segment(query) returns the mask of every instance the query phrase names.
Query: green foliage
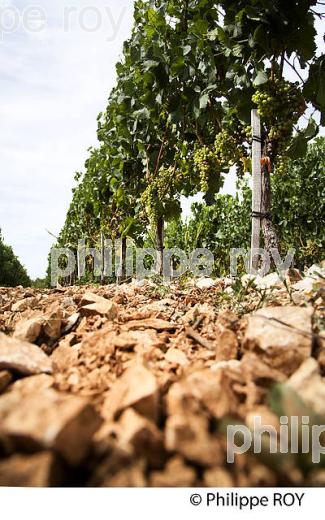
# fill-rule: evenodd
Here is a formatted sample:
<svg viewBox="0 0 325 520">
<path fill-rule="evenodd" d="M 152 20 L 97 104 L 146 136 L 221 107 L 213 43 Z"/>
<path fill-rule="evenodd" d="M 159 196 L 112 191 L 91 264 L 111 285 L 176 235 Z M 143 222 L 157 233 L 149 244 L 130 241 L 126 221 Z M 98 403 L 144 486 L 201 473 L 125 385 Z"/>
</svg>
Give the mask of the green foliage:
<svg viewBox="0 0 325 520">
<path fill-rule="evenodd" d="M 36 278 L 36 279 L 32 281 L 32 287 L 38 289 L 45 289 L 49 287 L 49 285 L 46 278 Z"/>
<path fill-rule="evenodd" d="M 325 138 L 321 137 L 309 146 L 307 155 L 303 160 L 287 161 L 284 174 L 275 174 L 273 185 L 273 202 L 275 221 L 282 242 L 282 253 L 286 253 L 292 248 L 296 250 L 295 265 L 301 269 L 325 259 L 325 202 L 324 198 L 325 188 Z M 230 256 L 230 248 L 243 248 L 247 250 L 250 246 L 251 212 L 251 192 L 246 181 L 241 181 L 238 196 L 234 197 L 227 195 L 217 195 L 214 205 L 194 204 L 192 208 L 193 215 L 186 223 L 180 222 L 175 222 L 168 226 L 166 237 L 166 243 L 168 247 L 180 247 L 189 252 L 198 247 L 205 247 L 212 251 L 215 257 L 215 274 L 220 276 L 229 274 Z"/>
<path fill-rule="evenodd" d="M 21 264 L 18 259 L 15 255 L 11 247 L 7 245 L 3 242 L 3 238 L 0 229 L 0 286 L 11 287 L 15 287 L 21 285 L 25 287 L 31 286 L 31 281 L 27 274 L 26 270 Z"/>
<path fill-rule="evenodd" d="M 287 250 L 293 247 L 297 250 L 295 259 L 298 267 L 302 268 L 325 259 L 325 200 L 324 196 L 325 190 L 325 137 L 320 137 L 309 147 L 306 155 L 303 159 L 288 161 L 284 175 L 275 174 L 273 185 L 273 200 L 275 223 L 279 229 L 283 250 Z"/>
<path fill-rule="evenodd" d="M 189 253 L 197 248 L 207 248 L 212 252 L 215 258 L 215 264 L 214 271 L 217 276 L 224 276 L 229 275 L 230 259 L 230 249 L 243 247 L 247 249 L 250 239 L 250 190 L 244 187 L 242 193 L 245 197 L 244 202 L 238 197 L 233 197 L 229 195 L 217 195 L 213 205 L 208 205 L 201 203 L 195 203 L 192 207 L 193 216 L 185 223 L 173 224 L 172 226 L 168 226 L 166 234 L 169 246 L 178 247 L 183 248 Z"/>
<path fill-rule="evenodd" d="M 319 132 L 315 119 L 311 118 L 307 129 L 298 131 L 296 125 L 310 103 L 320 113 L 323 123 L 325 111 L 324 87 L 325 81 L 324 56 L 316 56 L 314 0 L 231 0 L 136 0 L 134 10 L 134 23 L 130 39 L 124 43 L 122 57 L 116 66 L 117 78 L 116 85 L 110 94 L 106 108 L 98 117 L 98 149 L 90 149 L 84 172 L 76 174 L 77 183 L 64 227 L 58 241 L 58 245 L 76 248 L 78 238 L 83 238 L 90 247 L 99 243 L 101 233 L 110 238 L 131 237 L 139 244 L 144 239 L 144 230 L 158 222 L 171 220 L 180 215 L 180 197 L 193 195 L 202 190 L 206 202 L 212 206 L 223 184 L 224 177 L 234 165 L 240 177 L 250 169 L 251 130 L 249 126 L 251 109 L 257 107 L 262 117 L 263 131 L 263 153 L 276 168 L 274 182 L 282 184 L 289 160 L 306 155 L 308 142 Z M 211 219 L 219 234 L 210 240 L 221 255 L 221 238 L 232 243 L 233 232 L 225 228 L 224 215 L 232 222 L 231 211 L 240 216 L 243 227 L 237 234 L 241 244 L 248 236 L 250 223 L 249 215 L 238 200 L 220 198 L 212 209 L 204 208 L 203 221 Z M 296 61 L 306 72 L 307 80 L 298 82 L 284 80 L 286 65 L 294 69 Z M 275 206 L 275 218 L 285 221 L 279 215 Z M 281 190 L 283 186 L 275 186 L 274 190 Z"/>
</svg>

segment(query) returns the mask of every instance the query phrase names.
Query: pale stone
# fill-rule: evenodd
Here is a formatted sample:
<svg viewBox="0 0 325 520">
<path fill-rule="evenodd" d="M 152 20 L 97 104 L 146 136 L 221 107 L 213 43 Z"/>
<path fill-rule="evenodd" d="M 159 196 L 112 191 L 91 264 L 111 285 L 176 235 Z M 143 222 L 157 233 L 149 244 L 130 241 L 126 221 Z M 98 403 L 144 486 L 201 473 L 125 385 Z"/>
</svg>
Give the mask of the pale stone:
<svg viewBox="0 0 325 520">
<path fill-rule="evenodd" d="M 253 287 L 257 287 L 262 281 L 262 277 L 259 275 L 258 275 L 247 274 L 242 276 L 241 281 L 243 287 L 247 287 L 249 284 L 253 286 Z"/>
<path fill-rule="evenodd" d="M 286 385 L 293 389 L 301 398 L 305 404 L 311 407 L 317 413 L 321 415 L 325 415 L 325 380 L 321 376 L 317 361 L 313 358 L 308 358 L 291 377 L 287 382 Z"/>
<path fill-rule="evenodd" d="M 118 315 L 118 306 L 113 302 L 109 300 L 102 298 L 101 301 L 97 301 L 94 303 L 81 307 L 80 311 L 84 316 L 88 316 L 101 315 L 105 317 L 110 320 L 114 320 Z"/>
<path fill-rule="evenodd" d="M 51 357 L 54 369 L 60 371 L 64 371 L 67 367 L 72 366 L 78 359 L 78 352 L 69 346 L 64 345 L 60 345 L 57 349 L 55 349 Z"/>
<path fill-rule="evenodd" d="M 34 343 L 39 337 L 41 333 L 42 327 L 42 319 L 38 318 L 34 318 L 27 320 L 22 320 L 17 323 L 13 337 L 14 337 L 23 341 L 28 341 L 26 342 Z"/>
<path fill-rule="evenodd" d="M 59 481 L 55 474 L 55 464 L 54 455 L 49 452 L 44 452 L 28 456 L 20 455 L 16 455 L 4 460 L 0 461 L 0 486 L 11 487 L 31 487 L 35 488 L 44 487 L 49 487 L 55 485 L 59 485 Z"/>
<path fill-rule="evenodd" d="M 55 340 L 59 338 L 61 334 L 61 328 L 63 317 L 62 311 L 59 307 L 55 306 L 51 311 L 44 316 L 43 321 L 43 330 L 45 335 L 50 339 Z"/>
<path fill-rule="evenodd" d="M 10 392 L 19 391 L 22 396 L 31 394 L 36 393 L 54 386 L 54 377 L 50 375 L 46 374 L 41 374 L 37 375 L 30 376 L 16 381 L 9 387 Z"/>
<path fill-rule="evenodd" d="M 189 365 L 189 361 L 185 353 L 180 350 L 176 348 L 170 348 L 167 352 L 165 356 L 165 359 L 171 363 L 177 364 L 183 366 L 187 366 Z"/>
<path fill-rule="evenodd" d="M 68 334 L 74 327 L 77 323 L 80 317 L 80 313 L 74 313 L 66 321 L 64 329 L 62 331 L 63 334 Z"/>
<path fill-rule="evenodd" d="M 91 405 L 83 398 L 61 393 L 51 389 L 41 391 L 25 395 L 23 399 L 19 391 L 11 392 L 0 397 L 0 436 L 8 446 L 24 451 L 32 449 L 52 449 L 58 452 L 72 465 L 79 464 L 87 454 L 92 436 L 101 424 L 101 419 Z"/>
<path fill-rule="evenodd" d="M 33 297 L 29 297 L 22 300 L 20 300 L 11 306 L 13 307 L 10 309 L 14 312 L 23 312 L 28 309 L 35 307 L 38 303 L 38 302 L 37 298 Z"/>
<path fill-rule="evenodd" d="M 256 285 L 258 289 L 263 290 L 282 287 L 283 286 L 283 282 L 278 274 L 279 273 L 270 273 L 264 277 L 259 281 L 258 281 Z"/>
<path fill-rule="evenodd" d="M 181 457 L 173 457 L 168 463 L 163 471 L 156 471 L 152 472 L 150 479 L 150 487 L 167 487 L 171 488 L 173 487 L 177 488 L 186 487 L 194 487 L 196 480 L 196 474 L 195 470 L 191 467 L 185 464 Z"/>
<path fill-rule="evenodd" d="M 211 488 L 235 488 L 235 482 L 233 477 L 230 472 L 225 469 L 221 467 L 217 467 L 209 469 L 204 472 L 204 486 Z"/>
<path fill-rule="evenodd" d="M 173 330 L 179 327 L 177 324 L 164 320 L 152 318 L 140 320 L 133 320 L 124 324 L 123 325 L 123 329 L 126 330 L 149 329 L 153 329 L 158 331 L 169 330 Z"/>
<path fill-rule="evenodd" d="M 313 289 L 315 283 L 315 279 L 310 277 L 307 277 L 302 280 L 291 286 L 293 290 L 297 291 L 310 293 Z"/>
<path fill-rule="evenodd" d="M 216 284 L 215 280 L 214 280 L 210 278 L 202 278 L 196 282 L 196 287 L 203 290 L 204 289 L 209 289 L 215 286 Z"/>
<path fill-rule="evenodd" d="M 158 405 L 158 385 L 155 377 L 146 367 L 139 363 L 135 363 L 123 373 L 123 374 L 117 381 L 107 396 L 105 400 L 102 413 L 105 418 L 111 419 L 124 410 L 129 407 L 133 407 L 137 411 L 143 415 L 155 421 L 157 419 Z"/>
<path fill-rule="evenodd" d="M 44 373 L 52 373 L 52 362 L 40 348 L 32 344 L 7 336 L 0 332 L 0 368 L 14 370 L 24 375 L 30 375 Z"/>
<path fill-rule="evenodd" d="M 313 308 L 285 307 L 275 307 L 273 308 L 264 308 L 249 316 L 248 321 L 248 325 L 244 340 L 244 349 L 253 351 L 258 350 L 260 354 L 260 358 L 274 368 L 280 369 L 289 376 L 301 365 L 301 363 L 311 355 L 312 343 L 312 322 Z"/>
</svg>

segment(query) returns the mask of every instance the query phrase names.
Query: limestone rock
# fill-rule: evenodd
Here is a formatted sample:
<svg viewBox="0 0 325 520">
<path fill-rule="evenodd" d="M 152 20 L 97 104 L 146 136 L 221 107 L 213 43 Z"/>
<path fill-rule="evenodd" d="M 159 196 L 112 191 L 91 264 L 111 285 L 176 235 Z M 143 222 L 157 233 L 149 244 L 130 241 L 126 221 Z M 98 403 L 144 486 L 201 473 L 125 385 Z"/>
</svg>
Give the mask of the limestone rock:
<svg viewBox="0 0 325 520">
<path fill-rule="evenodd" d="M 264 277 L 256 283 L 256 287 L 261 290 L 265 290 L 274 288 L 278 288 L 283 286 L 283 283 L 278 273 L 270 273 Z"/>
<path fill-rule="evenodd" d="M 44 334 L 51 340 L 55 340 L 59 338 L 61 334 L 61 328 L 63 317 L 62 311 L 59 306 L 54 306 L 43 318 L 43 322 L 42 322 Z"/>
<path fill-rule="evenodd" d="M 325 379 L 321 377 L 318 364 L 316 360 L 312 358 L 310 358 L 305 361 L 286 383 L 286 385 L 293 389 L 301 398 L 305 404 L 309 406 L 317 413 L 321 415 L 325 415 Z"/>
<path fill-rule="evenodd" d="M 30 375 L 44 373 L 52 373 L 52 364 L 50 359 L 44 354 L 40 348 L 32 344 L 7 336 L 0 332 L 0 369 L 5 369 L 14 370 L 24 375 Z"/>
<path fill-rule="evenodd" d="M 45 390 L 54 386 L 54 379 L 51 375 L 43 374 L 38 374 L 40 375 L 35 375 L 24 378 L 16 381 L 10 386 L 9 391 L 12 392 L 18 391 L 23 396 L 28 395 L 33 393 L 37 393 L 43 390 Z"/>
<path fill-rule="evenodd" d="M 311 355 L 312 341 L 312 324 L 311 320 L 313 312 L 313 308 L 281 307 L 261 309 L 248 318 L 248 325 L 244 340 L 244 348 L 247 350 L 258 351 L 262 360 L 266 362 L 271 366 L 282 371 L 288 375 L 292 375 L 305 359 Z"/>
<path fill-rule="evenodd" d="M 296 291 L 305 292 L 303 293 L 308 293 L 312 292 L 315 282 L 316 282 L 314 278 L 310 277 L 305 277 L 303 280 L 299 281 L 293 285 L 292 284 L 292 289 L 294 289 Z"/>
<path fill-rule="evenodd" d="M 237 338 L 235 333 L 229 329 L 225 329 L 220 335 L 218 339 L 217 348 L 217 361 L 228 361 L 237 359 L 239 350 L 239 346 Z"/>
<path fill-rule="evenodd" d="M 259 275 L 245 274 L 241 279 L 243 287 L 247 287 L 249 284 L 259 290 L 268 290 L 274 288 L 282 287 L 283 283 L 278 273 L 271 273 L 263 277 Z"/>
<path fill-rule="evenodd" d="M 255 287 L 262 283 L 262 278 L 260 275 L 246 274 L 242 276 L 241 281 L 243 287 L 248 287 L 249 285 Z"/>
<path fill-rule="evenodd" d="M 38 318 L 34 318 L 27 320 L 22 320 L 17 323 L 13 337 L 23 341 L 28 341 L 26 342 L 34 343 L 39 337 L 41 333 L 42 327 L 42 319 Z"/>
<path fill-rule="evenodd" d="M 314 264 L 314 265 L 307 269 L 307 275 L 310 276 L 317 278 L 321 277 L 325 278 L 325 267 L 320 265 Z"/>
<path fill-rule="evenodd" d="M 55 486 L 59 485 L 60 480 L 56 466 L 54 455 L 50 451 L 28 456 L 20 455 L 16 455 L 4 460 L 0 461 L 0 486 L 13 487 L 32 487 L 34 488 Z"/>
<path fill-rule="evenodd" d="M 64 328 L 62 332 L 64 334 L 68 334 L 74 327 L 77 323 L 80 317 L 80 313 L 75 313 L 71 315 L 66 322 Z"/>
<path fill-rule="evenodd" d="M 157 466 L 161 465 L 164 458 L 164 453 L 163 436 L 155 424 L 139 414 L 130 408 L 123 413 L 119 421 L 120 437 L 119 441 L 124 445 L 130 444 L 133 448 L 136 455 L 139 456 L 146 456 L 150 463 Z"/>
<path fill-rule="evenodd" d="M 181 415 L 171 415 L 167 420 L 165 428 L 165 444 L 167 451 L 176 452 L 184 457 L 188 461 L 204 466 L 214 466 L 222 463 L 222 454 L 221 447 L 218 441 L 209 431 L 209 421 L 207 417 L 202 414 L 185 413 Z"/>
<path fill-rule="evenodd" d="M 230 360 L 228 361 L 220 361 L 216 363 L 213 364 L 210 368 L 211 371 L 216 372 L 220 370 L 229 369 L 235 370 L 239 372 L 240 370 L 241 365 L 240 361 L 236 360 Z"/>
<path fill-rule="evenodd" d="M 22 299 L 24 300 L 19 300 L 19 301 L 12 305 L 11 310 L 14 312 L 23 312 L 27 310 L 28 309 L 35 307 L 38 303 L 38 302 L 37 298 L 33 297 L 30 297 L 26 298 Z"/>
<path fill-rule="evenodd" d="M 90 304 L 97 303 L 101 303 L 103 299 L 104 301 L 105 299 L 103 297 L 91 292 L 86 292 L 82 297 L 81 302 L 81 306 L 84 306 Z M 110 300 L 105 300 L 108 301 Z"/>
<path fill-rule="evenodd" d="M 159 331 L 170 330 L 174 330 L 178 328 L 178 325 L 164 320 L 152 318 L 140 320 L 133 320 L 124 324 L 123 325 L 123 329 L 126 330 L 149 329 L 153 329 Z"/>
<path fill-rule="evenodd" d="M 183 366 L 187 366 L 189 365 L 189 361 L 185 353 L 180 350 L 176 348 L 170 348 L 167 352 L 165 356 L 165 359 L 169 362 L 178 365 Z"/>
<path fill-rule="evenodd" d="M 95 295 L 91 293 L 86 293 L 83 298 L 82 303 L 83 306 L 81 307 L 80 312 L 83 316 L 89 316 L 100 315 L 104 316 L 110 320 L 114 320 L 118 315 L 118 306 L 114 302 L 99 296 Z M 91 299 L 93 303 L 84 304 L 90 301 Z"/>
<path fill-rule="evenodd" d="M 118 488 L 143 488 L 147 486 L 147 482 L 145 476 L 145 462 L 141 460 L 133 464 L 120 470 L 112 476 L 107 478 L 102 484 L 101 487 Z"/>
<path fill-rule="evenodd" d="M 202 278 L 196 282 L 196 287 L 203 290 L 204 289 L 209 289 L 215 286 L 216 285 L 216 281 L 210 278 Z"/>
<path fill-rule="evenodd" d="M 221 467 L 216 467 L 206 470 L 204 473 L 204 486 L 211 488 L 235 488 L 235 482 L 233 477 L 230 472 L 225 469 Z"/>
<path fill-rule="evenodd" d="M 309 475 L 308 476 L 307 486 L 310 487 L 315 487 L 324 488 L 325 486 L 325 469 L 316 469 L 312 471 L 311 471 Z"/>
<path fill-rule="evenodd" d="M 76 362 L 78 358 L 78 352 L 70 347 L 65 345 L 60 345 L 57 349 L 56 348 L 51 356 L 52 361 L 54 370 L 61 371 L 65 370 L 68 366 L 72 366 Z"/>
<path fill-rule="evenodd" d="M 186 465 L 181 457 L 173 457 L 168 463 L 163 471 L 156 471 L 152 472 L 150 480 L 150 486 L 153 487 L 193 487 L 195 484 L 197 479 L 195 470 L 189 466 Z"/>
<path fill-rule="evenodd" d="M 212 417 L 218 419 L 228 414 L 236 413 L 237 409 L 237 400 L 232 388 L 232 381 L 224 369 L 216 372 L 207 369 L 194 372 L 183 380 L 173 385 L 169 391 L 167 397 L 167 406 L 169 415 L 183 415 L 190 412 L 196 413 L 198 409 L 203 408 L 209 412 Z"/>
<path fill-rule="evenodd" d="M 155 377 L 145 366 L 139 363 L 136 363 L 128 368 L 115 384 L 112 389 L 108 394 L 105 400 L 102 413 L 105 418 L 112 419 L 119 413 L 129 407 L 133 407 L 136 411 L 152 420 L 156 421 L 158 413 L 158 385 Z"/>
<path fill-rule="evenodd" d="M 253 432 L 256 419 L 256 417 L 261 425 L 269 427 L 273 427 L 276 431 L 280 431 L 280 424 L 279 417 L 274 413 L 265 405 L 260 405 L 252 409 L 246 416 L 246 424 Z"/>
<path fill-rule="evenodd" d="M 222 373 L 215 374 L 208 370 L 193 373 L 183 381 L 173 384 L 167 395 L 167 409 L 168 417 L 165 429 L 165 446 L 168 451 L 180 453 L 186 460 L 205 466 L 214 466 L 220 464 L 222 460 L 221 446 L 217 438 L 210 433 L 209 422 L 209 415 L 215 417 L 224 412 L 224 403 L 220 403 L 222 395 L 226 395 L 227 405 L 231 405 L 228 401 L 227 389 L 221 384 Z M 237 403 L 234 398 L 233 404 Z"/>
<path fill-rule="evenodd" d="M 25 395 L 23 399 L 19 391 L 11 392 L 0 397 L 0 437 L 5 443 L 6 447 L 10 446 L 14 450 L 25 451 L 29 452 L 47 449 L 52 449 L 57 452 L 72 465 L 79 464 L 87 454 L 92 436 L 101 424 L 101 419 L 87 400 L 74 396 L 60 393 L 52 389 L 48 389 L 40 392 Z"/>
</svg>

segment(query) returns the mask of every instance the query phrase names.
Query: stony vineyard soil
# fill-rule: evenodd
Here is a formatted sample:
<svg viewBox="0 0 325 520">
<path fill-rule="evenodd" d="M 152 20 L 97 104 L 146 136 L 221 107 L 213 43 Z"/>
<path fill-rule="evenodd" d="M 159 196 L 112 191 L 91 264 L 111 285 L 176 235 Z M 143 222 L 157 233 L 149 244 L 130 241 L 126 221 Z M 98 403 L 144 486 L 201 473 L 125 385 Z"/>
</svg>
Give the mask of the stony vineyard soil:
<svg viewBox="0 0 325 520">
<path fill-rule="evenodd" d="M 290 271 L 284 284 L 274 277 L 256 287 L 246 278 L 242 288 L 231 287 L 231 280 L 203 281 L 172 284 L 156 284 L 150 281 L 118 286 L 70 288 L 53 290 L 0 288 L 0 486 L 152 486 L 232 486 L 325 485 L 325 469 L 312 463 L 309 455 L 268 455 L 265 438 L 261 454 L 248 453 L 236 456 L 233 464 L 227 463 L 227 424 L 253 426 L 255 417 L 280 432 L 280 415 L 308 416 L 317 424 L 325 424 L 325 389 L 324 278 L 320 274 L 302 279 L 298 272 Z"/>
</svg>

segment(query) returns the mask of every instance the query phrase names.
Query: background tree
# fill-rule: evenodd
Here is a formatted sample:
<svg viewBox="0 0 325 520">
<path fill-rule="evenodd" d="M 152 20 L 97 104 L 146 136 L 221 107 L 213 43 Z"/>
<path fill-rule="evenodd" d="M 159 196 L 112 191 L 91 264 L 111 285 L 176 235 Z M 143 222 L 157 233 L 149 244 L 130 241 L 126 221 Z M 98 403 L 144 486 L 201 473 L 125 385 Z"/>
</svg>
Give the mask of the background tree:
<svg viewBox="0 0 325 520">
<path fill-rule="evenodd" d="M 12 248 L 4 243 L 2 235 L 0 229 L 0 286 L 9 287 L 15 287 L 21 285 L 25 287 L 31 287 L 31 281 L 28 275 L 26 269 L 22 265 L 14 253 Z"/>
</svg>

